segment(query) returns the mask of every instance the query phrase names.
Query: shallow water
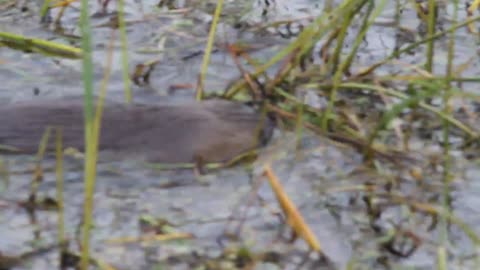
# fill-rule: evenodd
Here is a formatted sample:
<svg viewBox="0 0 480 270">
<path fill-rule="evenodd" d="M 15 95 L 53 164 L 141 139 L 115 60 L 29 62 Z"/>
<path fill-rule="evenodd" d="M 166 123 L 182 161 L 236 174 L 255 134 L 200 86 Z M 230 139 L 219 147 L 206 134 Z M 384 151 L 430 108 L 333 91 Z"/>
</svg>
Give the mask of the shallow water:
<svg viewBox="0 0 480 270">
<path fill-rule="evenodd" d="M 191 269 L 198 258 L 217 258 L 224 250 L 216 241 L 223 231 L 232 229 L 229 220 L 233 215 L 237 226 L 244 209 L 251 203 L 239 238 L 254 251 L 278 250 L 281 254 L 289 254 L 291 260 L 285 265 L 263 262 L 256 269 L 290 269 L 301 257 L 293 251 L 305 251 L 305 244 L 299 240 L 292 246 L 286 241 L 278 241 L 278 233 L 282 225 L 276 214 L 279 210 L 267 183 L 263 183 L 256 196 L 252 196 L 253 181 L 260 177 L 263 164 L 270 162 L 288 194 L 297 205 L 318 238 L 326 254 L 340 270 L 353 258 L 357 260 L 358 269 L 383 269 L 381 261 L 387 259 L 391 268 L 411 266 L 418 270 L 435 268 L 436 249 L 439 241 L 438 229 L 429 230 L 430 218 L 422 213 L 403 229 L 413 231 L 422 237 L 422 244 L 411 256 L 404 258 L 387 253 L 379 243 L 383 235 L 372 229 L 364 201 L 365 193 L 354 188 L 365 183 L 387 183 L 393 175 L 403 180 L 398 188 L 412 201 L 439 203 L 434 199 L 440 192 L 442 166 L 431 169 L 428 163 L 430 157 L 441 154 L 436 142 L 412 138 L 412 151 L 421 161 L 416 166 L 425 170 L 421 185 L 408 173 L 408 169 L 385 162 L 380 164 L 386 173 L 374 172 L 364 167 L 360 153 L 355 150 L 309 134 L 304 140 L 304 147 L 297 152 L 294 148 L 295 140 L 282 132 L 253 166 L 253 171 L 240 167 L 213 172 L 199 180 L 191 170 L 161 172 L 146 168 L 133 157 L 125 156 L 122 161 L 101 160 L 95 194 L 95 227 L 92 232 L 92 256 L 110 263 L 118 269 L 153 269 L 162 265 L 171 269 Z M 183 13 L 154 8 L 157 1 L 126 1 L 126 21 L 142 21 L 128 25 L 129 71 L 137 64 L 154 59 L 160 59 L 153 72 L 148 86 L 132 86 L 136 100 L 147 102 L 173 102 L 192 98 L 203 55 L 193 56 L 204 50 L 212 8 L 203 1 L 178 1 L 179 8 L 190 8 L 191 12 Z M 0 102 L 82 95 L 81 61 L 52 58 L 0 48 Z M 5 255 L 16 255 L 56 241 L 57 214 L 53 212 L 38 212 L 38 225 L 32 225 L 24 210 L 9 201 L 26 199 L 32 172 L 25 172 L 34 162 L 27 157 L 6 157 L 11 173 L 9 185 L 3 188 L 0 198 L 0 252 Z M 478 234 L 480 227 L 476 212 L 480 190 L 477 161 L 465 159 L 462 152 L 455 152 L 452 213 Z M 319 15 L 323 7 L 315 1 L 282 1 L 276 0 L 265 17 L 261 17 L 263 1 L 253 1 L 256 8 L 246 12 L 249 2 L 227 1 L 224 13 L 251 23 Z M 367 36 L 353 65 L 353 70 L 372 64 L 388 55 L 395 45 L 395 30 L 383 24 L 393 22 L 394 1 L 387 1 L 386 8 Z M 0 30 L 66 42 L 64 37 L 38 24 L 39 3 L 26 1 L 14 7 L 0 11 Z M 195 239 L 168 243 L 159 242 L 124 244 L 110 244 L 107 240 L 141 235 L 139 220 L 144 216 L 166 219 L 176 226 L 177 230 L 194 234 Z M 73 238 L 83 212 L 83 190 L 81 162 L 69 158 L 66 169 L 65 206 L 67 235 Z M 277 35 L 274 29 L 262 34 L 241 31 L 224 22 L 218 30 L 218 42 L 241 40 L 266 47 L 251 54 L 259 59 L 268 59 L 291 41 Z M 229 54 L 218 45 L 219 50 L 212 55 L 205 89 L 220 91 L 240 75 Z M 449 269 L 474 269 L 478 260 L 475 246 L 458 226 L 451 226 L 450 231 L 451 252 Z M 457 34 L 455 65 L 473 61 L 461 74 L 466 77 L 480 77 L 479 58 L 473 36 L 462 29 Z M 96 87 L 100 86 L 111 30 L 107 27 L 95 28 L 93 40 Z M 123 100 L 123 83 L 121 75 L 120 44 L 116 41 L 112 74 L 108 87 L 108 98 Z M 378 70 L 377 76 L 406 71 L 414 64 L 422 63 L 425 47 Z M 405 207 L 395 205 L 385 208 L 377 226 L 386 231 L 397 221 L 409 214 Z M 21 269 L 51 269 L 58 264 L 57 252 L 51 252 L 28 261 Z M 61 22 L 66 32 L 78 35 L 76 24 L 79 14 L 77 9 L 68 8 Z M 444 74 L 447 37 L 436 43 L 435 73 Z M 39 192 L 41 196 L 55 196 L 55 174 L 46 170 Z M 419 22 L 413 9 L 406 7 L 400 24 L 416 32 Z M 108 22 L 109 16 L 94 16 L 92 26 Z M 479 84 L 465 83 L 463 89 L 473 92 Z M 355 40 L 356 31 L 354 27 L 347 37 L 349 45 Z M 174 85 L 187 85 L 186 89 L 168 91 Z M 43 163 L 44 167 L 54 167 L 54 162 L 50 158 Z M 37 240 L 34 235 L 37 226 L 42 233 Z M 110 2 L 108 11 L 115 10 L 115 2 Z M 303 269 L 317 269 L 311 264 L 306 264 Z M 77 243 L 72 243 L 72 248 L 77 251 Z M 21 5 L 29 8 L 21 13 Z M 92 1 L 93 10 L 99 10 Z M 466 16 L 462 10 L 460 20 Z"/>
</svg>

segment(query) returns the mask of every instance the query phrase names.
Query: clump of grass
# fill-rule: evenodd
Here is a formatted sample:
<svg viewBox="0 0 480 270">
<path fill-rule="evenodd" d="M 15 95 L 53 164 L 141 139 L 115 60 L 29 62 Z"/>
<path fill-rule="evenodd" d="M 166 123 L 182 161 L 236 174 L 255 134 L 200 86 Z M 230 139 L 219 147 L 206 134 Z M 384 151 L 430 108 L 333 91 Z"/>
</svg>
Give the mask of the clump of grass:
<svg viewBox="0 0 480 270">
<path fill-rule="evenodd" d="M 383 59 L 361 69 L 355 67 L 354 60 L 365 37 L 382 11 L 386 2 L 360 1 L 342 1 L 339 6 L 318 17 L 309 25 L 285 48 L 263 63 L 257 64 L 247 61 L 255 71 L 248 73 L 245 67 L 241 68 L 242 77 L 230 86 L 225 92 L 225 97 L 230 98 L 243 91 L 256 94 L 260 92 L 269 104 L 267 107 L 285 126 L 295 130 L 300 138 L 303 129 L 307 129 L 340 142 L 354 146 L 364 153 L 366 164 L 374 170 L 379 170 L 379 159 L 389 162 L 393 168 L 399 170 L 409 161 L 406 157 L 415 155 L 419 158 L 425 158 L 419 153 L 411 153 L 408 144 L 408 137 L 401 148 L 399 130 L 391 127 L 398 118 L 410 129 L 415 118 L 408 119 L 410 115 L 420 115 L 420 121 L 434 122 L 443 129 L 443 137 L 440 143 L 443 148 L 443 190 L 439 209 L 432 205 L 429 212 L 443 220 L 440 239 L 442 244 L 438 249 L 438 261 L 440 266 L 446 267 L 445 251 L 448 246 L 447 224 L 455 223 L 476 244 L 479 237 L 449 211 L 450 185 L 453 177 L 450 138 L 453 132 L 459 133 L 465 145 L 478 140 L 480 134 L 477 128 L 453 113 L 451 99 L 461 97 L 470 100 L 478 100 L 478 95 L 463 93 L 459 86 L 453 87 L 452 82 L 480 82 L 478 78 L 463 77 L 455 72 L 453 57 L 455 50 L 455 35 L 459 29 L 478 21 L 480 17 L 471 16 L 459 23 L 456 14 L 451 25 L 442 31 L 437 31 L 439 8 L 435 2 L 430 0 L 421 8 L 418 3 L 414 4 L 421 21 L 427 25 L 426 36 L 403 47 L 395 49 Z M 413 71 L 401 76 L 395 75 L 377 76 L 376 71 L 386 65 L 393 64 L 398 66 L 401 58 L 409 52 L 423 46 L 425 50 L 424 63 L 407 65 Z M 434 70 L 435 58 L 439 54 L 434 50 L 437 39 L 450 35 L 447 70 L 445 75 L 437 75 L 439 70 Z M 328 102 L 326 106 L 320 109 L 312 107 L 300 98 L 303 94 L 299 89 L 310 91 L 327 98 Z M 356 102 L 358 96 L 368 97 L 366 102 L 371 107 L 364 113 L 377 115 L 372 124 L 356 116 L 355 112 L 363 112 Z M 353 22 L 358 21 L 361 25 L 350 49 L 346 52 L 345 39 L 347 31 L 351 31 Z M 408 204 L 406 199 L 398 200 L 389 197 L 390 203 L 410 207 L 420 207 L 420 202 L 414 206 Z M 308 60 L 317 54 L 313 50 L 318 44 L 323 45 L 320 50 L 321 61 L 315 62 Z M 275 64 L 280 64 L 279 71 L 271 79 L 266 72 Z M 397 4 L 397 12 L 394 26 L 399 27 L 400 19 L 399 4 Z M 433 105 L 430 101 L 441 96 L 441 105 Z M 337 103 L 345 103 L 351 111 L 345 111 Z M 458 1 L 455 1 L 455 14 L 458 12 Z M 418 136 L 413 129 L 413 135 L 400 134 L 406 136 Z M 375 102 L 373 98 L 379 98 L 381 103 Z M 426 144 L 436 144 L 430 141 Z"/>
</svg>

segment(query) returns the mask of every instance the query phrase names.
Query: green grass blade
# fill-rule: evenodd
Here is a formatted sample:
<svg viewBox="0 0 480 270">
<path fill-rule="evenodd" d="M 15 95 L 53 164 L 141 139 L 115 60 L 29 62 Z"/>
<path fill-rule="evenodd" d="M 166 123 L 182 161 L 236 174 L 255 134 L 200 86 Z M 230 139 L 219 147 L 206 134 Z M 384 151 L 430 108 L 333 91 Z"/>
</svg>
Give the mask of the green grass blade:
<svg viewBox="0 0 480 270">
<path fill-rule="evenodd" d="M 208 39 L 203 60 L 196 92 L 196 100 L 203 100 L 204 83 L 205 77 L 207 72 L 211 54 L 215 37 L 216 30 L 223 5 L 224 0 L 218 0 L 210 30 Z"/>
<path fill-rule="evenodd" d="M 84 184 L 85 186 L 84 213 L 82 229 L 82 248 L 80 265 L 80 269 L 87 270 L 89 265 L 90 233 L 93 221 L 92 215 L 93 209 L 93 195 L 95 184 L 97 150 L 95 146 L 95 142 L 93 130 L 93 113 L 93 63 L 92 58 L 91 29 L 88 5 L 88 0 L 81 0 L 81 6 L 80 27 L 82 39 L 83 59 L 83 71 L 82 76 L 84 84 L 84 124 L 85 148 L 86 154 L 84 164 Z"/>
</svg>

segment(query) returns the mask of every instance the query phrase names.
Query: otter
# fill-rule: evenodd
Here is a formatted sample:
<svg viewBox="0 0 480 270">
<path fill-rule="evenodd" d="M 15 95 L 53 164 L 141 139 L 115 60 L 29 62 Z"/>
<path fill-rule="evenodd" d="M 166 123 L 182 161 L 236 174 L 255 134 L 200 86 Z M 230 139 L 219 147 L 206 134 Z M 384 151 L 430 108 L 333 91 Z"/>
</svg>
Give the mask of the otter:
<svg viewBox="0 0 480 270">
<path fill-rule="evenodd" d="M 99 150 L 123 151 L 125 153 L 145 153 L 148 161 L 166 163 L 186 163 L 195 162 L 198 157 L 204 162 L 225 162 L 245 152 L 261 146 L 270 138 L 272 131 L 272 122 L 258 113 L 252 108 L 241 103 L 218 99 L 212 99 L 199 102 L 188 102 L 177 104 L 124 104 L 110 101 L 105 103 L 103 110 L 100 133 Z M 14 153 L 32 154 L 36 152 L 41 138 L 47 127 L 61 127 L 64 148 L 71 147 L 84 151 L 84 118 L 83 103 L 77 99 L 53 100 L 27 101 L 8 104 L 0 107 L 0 145 L 15 148 Z M 46 150 L 51 151 L 55 149 L 54 140 L 51 138 Z"/>
</svg>

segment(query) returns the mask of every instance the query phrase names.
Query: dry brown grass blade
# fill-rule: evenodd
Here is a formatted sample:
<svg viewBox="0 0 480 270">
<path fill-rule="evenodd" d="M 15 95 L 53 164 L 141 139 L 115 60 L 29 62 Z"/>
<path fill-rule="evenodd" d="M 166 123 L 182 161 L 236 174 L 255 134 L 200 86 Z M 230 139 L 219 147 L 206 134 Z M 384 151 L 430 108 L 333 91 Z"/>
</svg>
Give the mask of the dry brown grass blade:
<svg viewBox="0 0 480 270">
<path fill-rule="evenodd" d="M 315 251 L 321 252 L 320 244 L 308 225 L 305 222 L 302 216 L 299 212 L 294 204 L 289 198 L 285 192 L 278 179 L 274 173 L 270 165 L 266 165 L 264 168 L 264 174 L 266 175 L 279 203 L 286 217 L 286 220 L 289 226 L 293 229 L 296 234 L 306 241 L 310 248 Z"/>
</svg>

